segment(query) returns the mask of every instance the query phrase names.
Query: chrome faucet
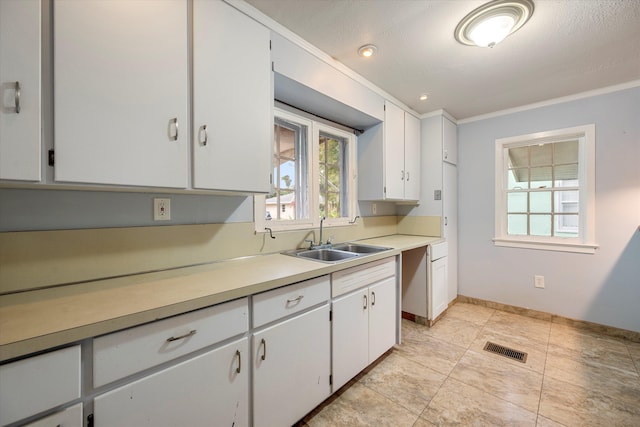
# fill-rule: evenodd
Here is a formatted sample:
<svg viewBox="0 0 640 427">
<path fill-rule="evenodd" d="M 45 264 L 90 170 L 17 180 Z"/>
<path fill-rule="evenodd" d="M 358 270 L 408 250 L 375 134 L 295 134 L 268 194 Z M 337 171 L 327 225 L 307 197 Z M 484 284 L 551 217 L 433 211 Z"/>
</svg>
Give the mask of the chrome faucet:
<svg viewBox="0 0 640 427">
<path fill-rule="evenodd" d="M 319 240 L 319 246 L 322 246 L 323 244 L 323 223 L 326 218 L 325 216 L 322 216 L 320 220 Z"/>
</svg>

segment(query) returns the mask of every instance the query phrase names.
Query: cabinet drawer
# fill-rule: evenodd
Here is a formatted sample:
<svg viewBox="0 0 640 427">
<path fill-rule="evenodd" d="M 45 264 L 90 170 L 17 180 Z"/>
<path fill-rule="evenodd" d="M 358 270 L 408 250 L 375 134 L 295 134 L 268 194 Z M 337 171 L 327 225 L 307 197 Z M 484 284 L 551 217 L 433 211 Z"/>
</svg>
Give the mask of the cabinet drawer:
<svg viewBox="0 0 640 427">
<path fill-rule="evenodd" d="M 301 311 L 330 299 L 330 284 L 329 276 L 327 275 L 258 294 L 253 297 L 253 317 L 254 327 L 258 327 L 275 320 Z"/>
<path fill-rule="evenodd" d="M 80 345 L 74 346 L 32 357 L 0 366 L 0 425 L 5 425 L 73 400 L 80 397 Z"/>
<path fill-rule="evenodd" d="M 248 330 L 248 298 L 237 300 L 140 326 L 103 336 L 94 340 L 94 387 L 98 387 L 118 379 L 154 366 L 245 332 Z"/>
<path fill-rule="evenodd" d="M 78 404 L 39 420 L 26 425 L 24 427 L 83 427 L 82 408 L 82 404 Z"/>
<path fill-rule="evenodd" d="M 395 257 L 391 257 L 385 259 L 346 269 L 332 274 L 331 283 L 332 281 L 332 297 L 339 296 L 359 288 L 376 282 L 396 274 L 396 268 Z"/>
</svg>

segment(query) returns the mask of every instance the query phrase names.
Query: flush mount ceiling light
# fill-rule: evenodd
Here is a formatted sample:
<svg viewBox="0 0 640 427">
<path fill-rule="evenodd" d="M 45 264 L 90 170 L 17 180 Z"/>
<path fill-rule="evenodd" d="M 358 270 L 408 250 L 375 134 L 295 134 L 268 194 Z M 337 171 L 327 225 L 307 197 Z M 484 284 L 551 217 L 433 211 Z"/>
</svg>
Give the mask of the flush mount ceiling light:
<svg viewBox="0 0 640 427">
<path fill-rule="evenodd" d="M 428 94 L 424 93 L 420 95 L 419 98 L 420 101 L 426 101 L 428 98 Z"/>
<path fill-rule="evenodd" d="M 368 58 L 372 56 L 377 52 L 377 48 L 376 46 L 372 44 L 368 44 L 363 46 L 358 49 L 358 55 L 359 55 L 365 58 Z"/>
<path fill-rule="evenodd" d="M 529 19 L 532 15 L 534 10 L 534 4 L 532 0 L 495 0 L 477 8 L 463 18 L 456 28 L 454 33 L 457 41 L 466 45 L 485 47 L 493 47 L 505 38 L 523 26 Z"/>
</svg>

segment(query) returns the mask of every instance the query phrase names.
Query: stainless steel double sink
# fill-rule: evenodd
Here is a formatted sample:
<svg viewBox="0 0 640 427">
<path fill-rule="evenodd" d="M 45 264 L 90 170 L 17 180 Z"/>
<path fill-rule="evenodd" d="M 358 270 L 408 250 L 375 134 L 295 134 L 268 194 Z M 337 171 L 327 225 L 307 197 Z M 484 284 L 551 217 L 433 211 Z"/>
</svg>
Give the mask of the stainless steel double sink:
<svg viewBox="0 0 640 427">
<path fill-rule="evenodd" d="M 348 260 L 357 257 L 369 255 L 393 249 L 392 248 L 367 245 L 356 243 L 344 243 L 333 245 L 329 247 L 323 247 L 308 249 L 301 249 L 283 252 L 283 254 L 304 258 L 327 263 L 336 263 Z"/>
</svg>

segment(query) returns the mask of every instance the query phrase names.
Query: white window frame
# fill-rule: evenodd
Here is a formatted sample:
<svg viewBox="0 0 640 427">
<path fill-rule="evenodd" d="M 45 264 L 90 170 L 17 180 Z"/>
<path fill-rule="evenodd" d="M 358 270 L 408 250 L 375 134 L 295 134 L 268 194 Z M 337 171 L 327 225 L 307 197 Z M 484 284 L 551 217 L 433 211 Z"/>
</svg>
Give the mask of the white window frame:
<svg viewBox="0 0 640 427">
<path fill-rule="evenodd" d="M 595 242 L 595 124 L 586 125 L 505 138 L 495 139 L 495 236 L 493 240 L 496 246 L 523 248 L 581 253 L 593 254 L 598 246 Z M 573 238 L 566 237 L 522 236 L 507 235 L 507 221 L 508 155 L 506 151 L 510 148 L 562 141 L 577 137 L 579 141 L 578 166 L 579 190 L 579 237 Z"/>
<path fill-rule="evenodd" d="M 322 123 L 282 109 L 274 107 L 274 116 L 307 126 L 308 159 L 309 183 L 309 198 L 310 202 L 308 219 L 286 220 L 266 220 L 265 215 L 266 207 L 265 203 L 266 195 L 254 195 L 254 214 L 255 232 L 260 233 L 265 232 L 265 226 L 274 231 L 302 230 L 320 227 L 318 176 L 319 178 L 319 138 L 321 131 L 347 140 L 347 180 L 346 186 L 347 190 L 347 216 L 338 218 L 327 218 L 324 222 L 323 227 L 347 226 L 352 225 L 351 220 L 356 216 L 357 200 L 357 139 L 354 133 L 332 126 L 326 123 Z"/>
</svg>

